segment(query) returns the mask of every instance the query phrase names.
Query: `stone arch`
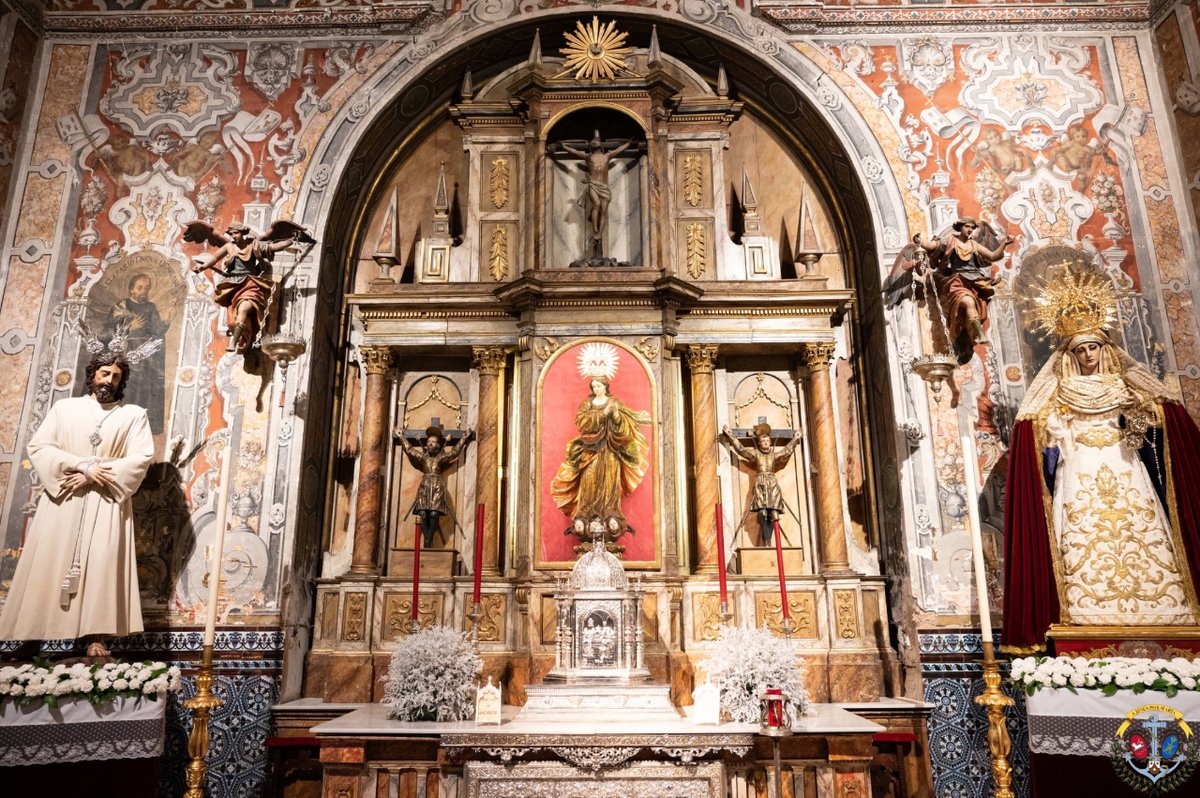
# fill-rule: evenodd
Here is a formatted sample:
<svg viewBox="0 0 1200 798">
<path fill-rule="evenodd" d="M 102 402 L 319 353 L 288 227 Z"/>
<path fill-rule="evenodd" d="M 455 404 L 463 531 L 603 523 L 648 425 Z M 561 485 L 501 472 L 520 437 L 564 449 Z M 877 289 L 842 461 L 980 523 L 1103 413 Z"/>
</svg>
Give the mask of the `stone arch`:
<svg viewBox="0 0 1200 798">
<path fill-rule="evenodd" d="M 544 43 L 558 40 L 559 34 L 595 7 L 565 7 L 497 19 L 482 19 L 479 3 L 431 28 L 418 41 L 398 51 L 343 106 L 316 145 L 296 203 L 295 219 L 314 231 L 322 243 L 317 267 L 301 306 L 293 310 L 314 346 L 298 370 L 309 391 L 303 420 L 304 442 L 299 465 L 299 499 L 290 510 L 295 528 L 293 583 L 297 595 L 305 596 L 320 557 L 317 544 L 321 540 L 326 492 L 320 488 L 329 470 L 327 437 L 334 420 L 334 397 L 348 332 L 341 329 L 343 299 L 352 271 L 350 260 L 362 233 L 356 222 L 357 211 L 369 198 L 372 184 L 429 122 L 428 109 L 440 107 L 455 98 L 467 68 L 480 81 L 527 58 L 535 28 Z M 639 43 L 647 42 L 655 25 L 663 52 L 682 60 L 715 85 L 718 65 L 723 63 L 732 91 L 790 146 L 819 185 L 840 226 L 838 247 L 847 260 L 847 281 L 857 293 L 854 338 L 876 344 L 858 347 L 856 368 L 868 376 L 859 382 L 859 401 L 873 410 L 869 444 L 879 455 L 873 482 L 881 507 L 887 495 L 897 495 L 895 440 L 887 421 L 894 415 L 889 351 L 879 288 L 885 265 L 908 237 L 901 186 L 890 169 L 866 120 L 814 62 L 748 13 L 713 0 L 684 0 L 676 14 L 619 6 L 606 11 Z M 308 617 L 307 608 L 295 608 L 289 617 Z M 892 517 L 878 522 L 899 527 L 902 521 Z"/>
</svg>

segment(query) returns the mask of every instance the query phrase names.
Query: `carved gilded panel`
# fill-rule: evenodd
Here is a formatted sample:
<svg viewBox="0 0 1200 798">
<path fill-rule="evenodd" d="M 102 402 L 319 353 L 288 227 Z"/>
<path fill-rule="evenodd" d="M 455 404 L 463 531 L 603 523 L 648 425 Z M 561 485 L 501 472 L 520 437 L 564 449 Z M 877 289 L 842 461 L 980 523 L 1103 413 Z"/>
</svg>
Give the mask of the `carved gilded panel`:
<svg viewBox="0 0 1200 798">
<path fill-rule="evenodd" d="M 793 627 L 792 636 L 799 638 L 816 638 L 820 636 L 817 620 L 816 602 L 816 591 L 789 591 L 788 602 Z M 784 635 L 780 596 L 777 591 L 755 593 L 756 625 L 761 626 L 765 625 L 775 634 L 780 636 Z"/>
<path fill-rule="evenodd" d="M 837 633 L 840 638 L 847 640 L 859 637 L 856 592 L 852 590 L 834 590 L 834 610 Z"/>
<path fill-rule="evenodd" d="M 681 149 L 675 150 L 675 186 L 676 206 L 683 210 L 707 210 L 712 208 L 712 171 L 711 152 L 706 149 Z"/>
<path fill-rule="evenodd" d="M 477 640 L 481 642 L 501 642 L 505 640 L 506 624 L 507 596 L 503 594 L 481 593 L 480 598 L 480 615 Z M 464 631 L 470 632 L 472 624 L 471 617 L 464 617 Z"/>
<path fill-rule="evenodd" d="M 483 172 L 483 178 L 486 184 L 487 211 L 510 211 L 514 195 L 512 190 L 516 177 L 515 169 L 516 159 L 512 153 L 493 153 L 485 157 L 486 166 Z"/>
<path fill-rule="evenodd" d="M 676 259 L 677 271 L 695 280 L 713 278 L 715 257 L 714 250 L 714 226 L 711 218 L 689 218 L 678 220 L 676 234 Z"/>
<path fill-rule="evenodd" d="M 412 609 L 412 597 L 410 592 L 389 592 L 384 595 L 383 624 L 380 637 L 385 641 L 394 641 L 409 634 Z M 443 596 L 439 594 L 423 594 L 418 596 L 417 624 L 422 629 L 427 629 L 442 621 Z"/>
<path fill-rule="evenodd" d="M 503 282 L 515 276 L 517 269 L 516 263 L 518 240 L 518 227 L 515 222 L 503 221 L 483 221 L 480 226 L 480 270 L 481 278 L 486 274 L 492 281 Z"/>
<path fill-rule="evenodd" d="M 359 591 L 345 593 L 345 608 L 342 623 L 342 640 L 352 642 L 363 641 L 366 630 L 366 616 L 368 597 L 368 593 Z"/>
<path fill-rule="evenodd" d="M 699 641 L 710 641 L 718 639 L 720 627 L 722 623 L 720 615 L 720 598 L 718 593 L 697 593 L 692 595 L 692 638 Z M 730 602 L 729 609 L 733 614 L 730 619 L 730 624 L 736 626 L 737 622 L 736 606 Z"/>
</svg>

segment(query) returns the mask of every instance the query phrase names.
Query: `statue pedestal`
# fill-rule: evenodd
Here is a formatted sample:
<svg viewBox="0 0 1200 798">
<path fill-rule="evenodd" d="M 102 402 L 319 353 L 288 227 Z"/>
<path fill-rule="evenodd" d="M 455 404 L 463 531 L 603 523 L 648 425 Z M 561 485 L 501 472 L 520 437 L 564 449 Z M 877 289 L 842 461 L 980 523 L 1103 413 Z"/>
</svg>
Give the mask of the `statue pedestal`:
<svg viewBox="0 0 1200 798">
<path fill-rule="evenodd" d="M 776 551 L 773 547 L 744 547 L 737 549 L 741 574 L 751 576 L 778 576 L 778 567 Z M 803 550 L 795 547 L 783 547 L 783 556 L 785 573 L 789 575 L 798 575 L 803 573 Z"/>
<path fill-rule="evenodd" d="M 1176 656 L 1193 656 L 1200 651 L 1200 627 L 1188 626 L 1085 626 L 1054 624 L 1046 635 L 1051 644 L 1054 654 L 1065 656 L 1099 657 L 1172 658 Z"/>
<path fill-rule="evenodd" d="M 452 549 L 422 549 L 420 556 L 420 576 L 422 580 L 429 578 L 449 578 L 453 576 L 458 552 Z M 409 548 L 389 550 L 388 559 L 388 576 L 412 576 L 413 570 L 414 549 Z"/>
</svg>

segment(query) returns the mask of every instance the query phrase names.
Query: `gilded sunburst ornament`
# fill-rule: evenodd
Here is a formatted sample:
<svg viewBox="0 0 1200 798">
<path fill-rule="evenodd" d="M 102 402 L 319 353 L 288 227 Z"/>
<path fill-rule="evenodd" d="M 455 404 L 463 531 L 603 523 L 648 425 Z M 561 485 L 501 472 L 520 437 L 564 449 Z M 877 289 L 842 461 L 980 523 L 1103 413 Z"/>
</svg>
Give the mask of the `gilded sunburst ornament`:
<svg viewBox="0 0 1200 798">
<path fill-rule="evenodd" d="M 619 72 L 629 72 L 625 59 L 634 49 L 625 45 L 628 34 L 617 30 L 615 20 L 603 24 L 594 16 L 589 25 L 577 20 L 576 31 L 564 34 L 568 44 L 559 51 L 565 58 L 563 70 L 554 77 L 573 76 L 575 80 L 595 83 L 601 80 L 614 80 Z"/>
<path fill-rule="evenodd" d="M 1055 276 L 1043 280 L 1032 303 L 1031 314 L 1035 323 L 1043 332 L 1043 337 L 1053 335 L 1061 339 L 1068 339 L 1079 333 L 1098 331 L 1113 327 L 1117 320 L 1117 297 L 1111 281 L 1100 276 L 1072 269 L 1068 260 L 1058 265 L 1061 270 Z"/>
</svg>

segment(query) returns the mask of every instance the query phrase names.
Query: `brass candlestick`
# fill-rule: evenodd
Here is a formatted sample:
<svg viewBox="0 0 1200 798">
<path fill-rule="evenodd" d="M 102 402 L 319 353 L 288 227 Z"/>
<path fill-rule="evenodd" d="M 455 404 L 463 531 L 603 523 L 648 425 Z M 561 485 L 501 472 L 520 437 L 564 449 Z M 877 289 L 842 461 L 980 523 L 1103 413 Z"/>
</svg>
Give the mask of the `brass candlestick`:
<svg viewBox="0 0 1200 798">
<path fill-rule="evenodd" d="M 1011 740 L 1006 726 L 1005 715 L 1006 708 L 1014 705 L 1014 700 L 1000 691 L 1001 677 L 992 641 L 985 639 L 983 643 L 984 658 L 983 667 L 984 692 L 974 699 L 975 703 L 986 707 L 988 718 L 988 745 L 992 758 L 992 769 L 995 789 L 994 798 L 1014 798 L 1014 793 L 1011 787 L 1012 769 L 1008 759 L 1011 749 Z"/>
<path fill-rule="evenodd" d="M 195 696 L 184 701 L 183 705 L 193 711 L 193 720 L 188 742 L 189 762 L 185 769 L 186 787 L 184 798 L 204 798 L 204 786 L 206 775 L 206 759 L 209 748 L 209 723 L 211 711 L 224 703 L 212 693 L 213 671 L 213 645 L 205 645 L 203 649 L 202 660 L 199 674 L 197 678 L 197 692 Z"/>
</svg>

